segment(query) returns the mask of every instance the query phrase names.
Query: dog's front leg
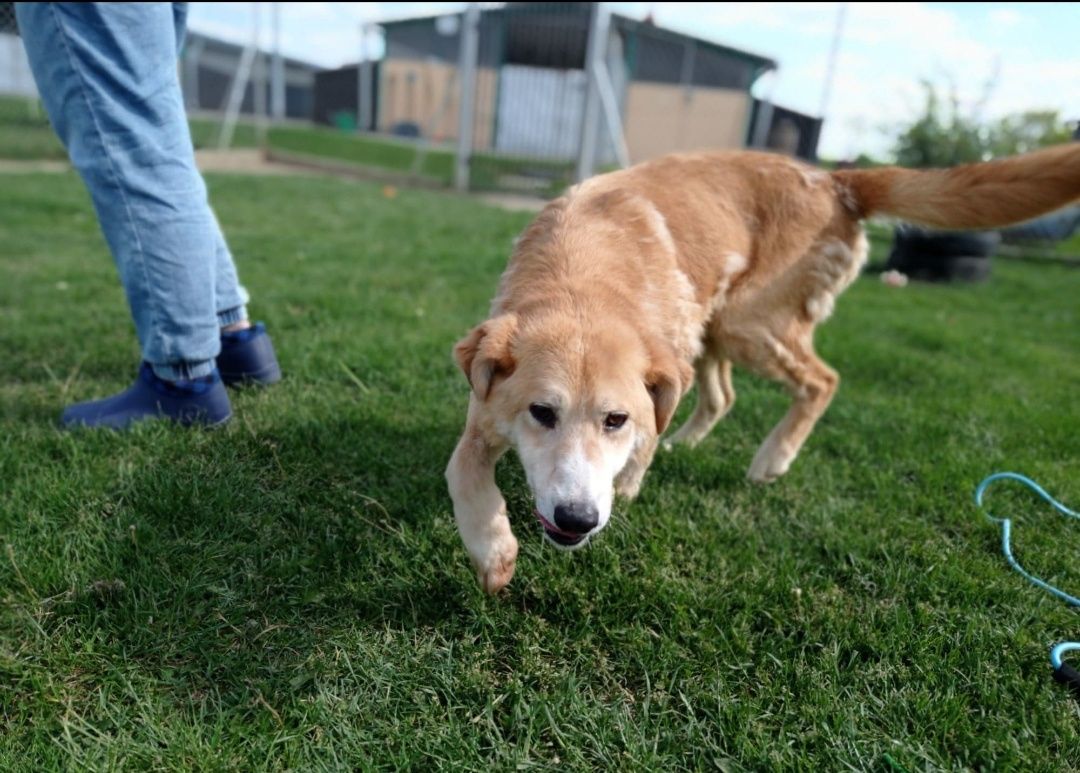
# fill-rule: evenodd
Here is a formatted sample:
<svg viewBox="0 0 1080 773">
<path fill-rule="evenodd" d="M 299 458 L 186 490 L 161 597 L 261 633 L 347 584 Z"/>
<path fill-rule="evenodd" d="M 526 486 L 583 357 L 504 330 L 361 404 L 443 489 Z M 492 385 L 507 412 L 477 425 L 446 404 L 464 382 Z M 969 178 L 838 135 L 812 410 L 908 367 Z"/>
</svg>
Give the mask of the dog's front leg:
<svg viewBox="0 0 1080 773">
<path fill-rule="evenodd" d="M 640 442 L 633 452 L 624 468 L 616 477 L 614 484 L 616 493 L 628 499 L 634 499 L 639 492 L 645 475 L 654 457 L 658 444 L 658 438 L 652 436 Z"/>
<path fill-rule="evenodd" d="M 512 533 L 506 511 L 506 504 L 495 482 L 495 464 L 505 449 L 505 445 L 492 445 L 478 428 L 470 415 L 470 419 L 445 472 L 453 504 L 456 523 L 477 574 L 478 581 L 487 593 L 495 594 L 509 583 L 514 573 L 518 548 L 517 540 Z"/>
</svg>

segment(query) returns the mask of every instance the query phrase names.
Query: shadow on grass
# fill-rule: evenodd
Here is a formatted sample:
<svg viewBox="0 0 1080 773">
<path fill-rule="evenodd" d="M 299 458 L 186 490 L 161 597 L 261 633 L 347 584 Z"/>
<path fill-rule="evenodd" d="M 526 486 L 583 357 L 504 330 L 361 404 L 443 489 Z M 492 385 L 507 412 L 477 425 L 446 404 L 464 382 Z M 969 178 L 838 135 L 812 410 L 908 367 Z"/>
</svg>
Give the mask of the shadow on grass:
<svg viewBox="0 0 1080 773">
<path fill-rule="evenodd" d="M 93 580 L 48 602 L 46 630 L 80 648 L 93 641 L 96 653 L 108 652 L 111 667 L 134 668 L 150 681 L 165 681 L 178 695 L 217 693 L 225 703 L 248 702 L 253 684 L 265 695 L 295 691 L 336 637 L 377 640 L 383 630 L 456 629 L 470 625 L 477 606 L 484 607 L 452 522 L 442 472 L 456 436 L 450 426 L 393 425 L 369 419 L 319 417 L 309 422 L 283 421 L 267 431 L 249 432 L 241 422 L 222 433 L 182 433 L 163 427 L 142 429 L 123 439 L 87 439 L 104 454 L 118 442 L 132 443 L 145 462 L 120 477 L 91 516 L 111 521 L 110 532 L 125 536 L 95 546 L 98 556 L 81 555 L 82 575 Z M 153 460 L 156 444 L 193 446 L 185 456 L 169 452 Z"/>
<path fill-rule="evenodd" d="M 340 411 L 321 405 L 284 413 L 259 430 L 244 421 L 252 405 L 240 398 L 233 426 L 222 432 L 192 433 L 152 426 L 123 437 L 87 438 L 80 453 L 123 454 L 128 471 L 111 479 L 99 510 L 119 539 L 94 547 L 99 556 L 83 556 L 83 587 L 58 598 L 49 611 L 47 630 L 72 642 L 78 652 L 91 641 L 101 669 L 120 669 L 142 684 L 158 685 L 179 705 L 190 706 L 213 695 L 218 706 L 247 711 L 254 697 L 291 696 L 316 687 L 318 674 L 340 668 L 329 662 L 344 652 L 375 661 L 388 636 L 452 642 L 487 642 L 500 663 L 513 664 L 520 656 L 515 622 L 541 619 L 567 637 L 593 636 L 588 627 L 597 597 L 627 596 L 631 627 L 636 617 L 666 619 L 677 602 L 657 598 L 642 606 L 650 579 L 619 574 L 620 551 L 634 536 L 622 521 L 607 531 L 599 548 L 572 558 L 602 579 L 602 588 L 581 583 L 563 555 L 553 555 L 522 517 L 531 504 L 517 461 L 500 466 L 499 477 L 522 542 L 522 568 L 509 596 L 487 601 L 478 588 L 453 523 L 443 473 L 464 417 L 451 409 L 432 413 L 417 412 L 399 421 L 380 404 L 381 419 L 362 407 Z M 678 480 L 684 485 L 734 485 L 727 472 L 686 452 L 658 455 L 652 482 Z M 631 506 L 621 502 L 617 518 L 624 521 Z"/>
</svg>

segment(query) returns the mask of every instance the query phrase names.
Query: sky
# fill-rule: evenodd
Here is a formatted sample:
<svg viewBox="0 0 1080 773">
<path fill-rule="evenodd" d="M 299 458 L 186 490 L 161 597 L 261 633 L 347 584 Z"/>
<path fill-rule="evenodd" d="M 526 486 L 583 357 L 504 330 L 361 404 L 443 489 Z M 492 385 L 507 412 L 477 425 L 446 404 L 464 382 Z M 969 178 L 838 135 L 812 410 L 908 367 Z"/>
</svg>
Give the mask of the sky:
<svg viewBox="0 0 1080 773">
<path fill-rule="evenodd" d="M 824 112 L 826 118 L 819 151 L 826 158 L 852 157 L 861 152 L 886 156 L 899 126 L 917 115 L 924 100 L 920 80 L 955 84 L 961 103 L 970 109 L 982 102 L 982 115 L 989 120 L 1017 111 L 1037 109 L 1057 110 L 1067 119 L 1080 119 L 1080 3 L 746 3 L 608 3 L 614 12 L 639 19 L 651 12 L 658 25 L 778 60 L 779 73 L 758 82 L 755 96 L 772 96 L 778 104 L 805 113 L 822 114 L 825 74 L 841 5 L 846 7 L 833 85 Z M 358 60 L 362 44 L 361 26 L 366 22 L 459 11 L 466 3 L 408 2 L 283 2 L 281 8 L 281 47 L 285 54 L 331 68 Z M 253 3 L 192 3 L 189 24 L 192 29 L 242 43 L 253 39 Z M 261 3 L 263 45 L 270 45 L 269 3 Z M 376 36 L 366 40 L 370 50 L 377 53 L 381 44 Z"/>
</svg>

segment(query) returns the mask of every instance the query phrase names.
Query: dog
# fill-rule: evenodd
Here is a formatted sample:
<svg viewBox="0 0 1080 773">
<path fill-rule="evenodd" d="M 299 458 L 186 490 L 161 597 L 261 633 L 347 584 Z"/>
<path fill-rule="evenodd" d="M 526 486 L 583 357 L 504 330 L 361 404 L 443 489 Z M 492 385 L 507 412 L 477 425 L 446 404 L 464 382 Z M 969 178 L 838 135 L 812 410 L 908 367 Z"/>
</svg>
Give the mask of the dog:
<svg viewBox="0 0 1080 773">
<path fill-rule="evenodd" d="M 734 405 L 731 369 L 735 364 L 788 387 L 792 406 L 756 451 L 747 474 L 752 482 L 767 483 L 786 473 L 836 392 L 840 376 L 814 353 L 813 330 L 831 314 L 836 297 L 859 275 L 869 249 L 860 221 L 876 213 L 943 229 L 988 229 L 1023 221 L 1058 208 L 1080 196 L 1080 146 L 1068 144 L 1006 159 L 940 170 L 914 171 L 895 167 L 827 172 L 784 156 L 748 151 L 672 155 L 586 180 L 546 206 L 518 238 L 487 318 L 454 346 L 454 358 L 471 386 L 466 426 L 445 471 L 456 523 L 484 591 L 498 593 L 513 577 L 518 548 L 494 474 L 496 460 L 512 446 L 520 458 L 546 538 L 561 549 L 579 548 L 608 524 L 615 494 L 633 499 L 683 395 L 696 380 L 699 395 L 691 417 L 667 442 L 694 446 Z"/>
</svg>

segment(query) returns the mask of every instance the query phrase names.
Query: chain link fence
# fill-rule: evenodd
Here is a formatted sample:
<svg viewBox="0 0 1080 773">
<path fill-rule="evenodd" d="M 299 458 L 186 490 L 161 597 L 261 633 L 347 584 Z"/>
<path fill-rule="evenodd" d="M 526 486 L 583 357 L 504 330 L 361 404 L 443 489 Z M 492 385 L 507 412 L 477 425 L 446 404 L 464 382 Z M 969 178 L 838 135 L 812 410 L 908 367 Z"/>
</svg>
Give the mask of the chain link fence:
<svg viewBox="0 0 1080 773">
<path fill-rule="evenodd" d="M 679 151 L 765 146 L 813 159 L 821 120 L 779 109 L 751 95 L 758 78 L 778 67 L 771 59 L 613 13 L 605 3 L 526 2 L 492 7 L 473 5 L 463 13 L 381 22 L 385 53 L 373 71 L 373 132 L 386 136 L 409 137 L 455 154 L 458 187 L 550 194 L 593 173 Z"/>
<path fill-rule="evenodd" d="M 608 136 L 600 137 L 596 116 L 587 117 L 590 99 L 590 79 L 587 69 L 590 30 L 597 20 L 592 3 L 523 3 L 481 13 L 478 24 L 473 131 L 470 148 L 469 181 L 473 189 L 505 189 L 544 194 L 555 193 L 573 181 L 579 166 L 617 165 L 616 149 Z M 621 116 L 615 114 L 615 131 L 622 134 Z M 595 51 L 593 57 L 602 57 L 603 51 Z M 592 156 L 583 160 L 583 152 Z"/>
<path fill-rule="evenodd" d="M 36 99 L 37 93 L 22 44 L 19 38 L 13 2 L 0 2 L 0 96 Z"/>
<path fill-rule="evenodd" d="M 66 153 L 50 127 L 41 105 L 23 45 L 18 32 L 13 2 L 0 2 L 0 160 L 10 159 L 53 162 L 66 158 Z"/>
<path fill-rule="evenodd" d="M 436 15 L 400 19 L 365 16 L 373 9 L 333 4 L 238 3 L 209 20 L 214 4 L 193 4 L 188 33 L 177 68 L 197 148 L 259 147 L 274 160 L 334 167 L 375 177 L 475 190 L 498 190 L 550 196 L 588 175 L 678 151 L 767 146 L 812 159 L 821 122 L 754 98 L 752 91 L 761 76 L 777 68 L 773 60 L 613 12 L 608 4 L 565 2 L 448 4 Z M 0 2 L 0 134 L 17 139 L 27 120 L 42 128 L 39 153 L 56 156 L 58 144 L 49 136 L 15 24 L 13 4 Z M 332 32 L 338 43 L 334 61 L 306 41 Z M 0 156 L 26 145 L 0 142 Z M 281 41 L 291 42 L 293 56 L 282 55 Z"/>
</svg>

